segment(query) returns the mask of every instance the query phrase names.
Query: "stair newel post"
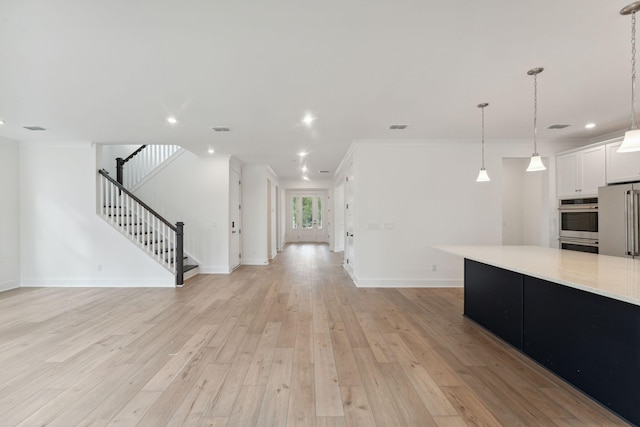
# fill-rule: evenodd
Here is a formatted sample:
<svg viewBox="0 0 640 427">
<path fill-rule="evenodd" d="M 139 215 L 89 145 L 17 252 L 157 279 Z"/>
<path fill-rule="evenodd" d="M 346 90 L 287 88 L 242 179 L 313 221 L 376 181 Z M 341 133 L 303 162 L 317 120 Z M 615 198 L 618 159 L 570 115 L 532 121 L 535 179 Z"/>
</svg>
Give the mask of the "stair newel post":
<svg viewBox="0 0 640 427">
<path fill-rule="evenodd" d="M 116 181 L 121 185 L 123 185 L 123 169 L 125 161 L 121 158 L 120 157 L 116 158 Z"/>
<path fill-rule="evenodd" d="M 176 267 L 176 286 L 183 286 L 183 276 L 184 274 L 183 269 L 184 265 L 183 258 L 183 232 L 184 222 L 176 222 L 176 249 L 174 262 Z"/>
</svg>

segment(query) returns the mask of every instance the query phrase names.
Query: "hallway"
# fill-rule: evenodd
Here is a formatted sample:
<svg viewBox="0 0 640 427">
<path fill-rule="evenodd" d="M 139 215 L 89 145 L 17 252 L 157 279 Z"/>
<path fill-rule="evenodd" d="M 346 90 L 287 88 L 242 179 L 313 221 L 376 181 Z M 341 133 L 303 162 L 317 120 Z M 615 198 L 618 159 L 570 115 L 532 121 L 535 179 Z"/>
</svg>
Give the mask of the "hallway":
<svg viewBox="0 0 640 427">
<path fill-rule="evenodd" d="M 403 426 L 626 425 L 623 421 L 463 317 L 462 289 L 356 289 L 342 267 L 342 254 L 331 253 L 325 244 L 290 244 L 267 266 L 242 266 L 230 275 L 198 275 L 179 289 L 139 288 L 24 288 L 0 293 L 0 425 L 117 426 Z"/>
</svg>

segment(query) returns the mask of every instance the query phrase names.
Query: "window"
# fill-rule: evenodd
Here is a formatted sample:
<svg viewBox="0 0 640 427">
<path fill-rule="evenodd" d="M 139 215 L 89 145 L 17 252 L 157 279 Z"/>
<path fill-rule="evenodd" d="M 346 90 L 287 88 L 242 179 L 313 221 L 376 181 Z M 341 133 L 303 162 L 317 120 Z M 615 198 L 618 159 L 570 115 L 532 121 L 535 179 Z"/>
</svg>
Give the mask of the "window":
<svg viewBox="0 0 640 427">
<path fill-rule="evenodd" d="M 292 200 L 292 228 L 297 230 L 298 226 L 298 219 L 297 215 L 298 215 L 297 201 L 297 197 L 293 197 Z"/>
<path fill-rule="evenodd" d="M 312 228 L 313 224 L 313 198 L 305 195 L 302 199 L 302 228 Z"/>
<path fill-rule="evenodd" d="M 317 199 L 317 228 L 322 229 L 322 199 L 323 198 L 319 197 Z"/>
</svg>

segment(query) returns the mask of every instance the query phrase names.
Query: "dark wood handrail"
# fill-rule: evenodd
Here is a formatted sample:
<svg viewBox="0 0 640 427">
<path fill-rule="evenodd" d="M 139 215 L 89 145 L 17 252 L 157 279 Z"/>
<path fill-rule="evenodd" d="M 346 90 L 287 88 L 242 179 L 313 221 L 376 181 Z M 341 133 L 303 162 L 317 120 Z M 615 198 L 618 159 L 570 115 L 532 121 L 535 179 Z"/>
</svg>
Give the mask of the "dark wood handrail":
<svg viewBox="0 0 640 427">
<path fill-rule="evenodd" d="M 125 163 L 129 161 L 144 149 L 147 145 L 142 145 L 131 154 L 123 160 L 121 157 L 116 158 L 116 168 L 117 176 L 116 180 L 119 184 L 123 184 L 123 177 L 124 171 L 123 171 Z"/>
<path fill-rule="evenodd" d="M 123 163 L 126 163 L 140 152 L 147 146 L 145 145 L 143 145 L 140 147 L 127 157 L 123 160 Z"/>
<path fill-rule="evenodd" d="M 123 186 L 111 177 L 105 169 L 97 171 L 111 183 L 118 187 L 118 189 L 126 194 L 138 203 L 145 209 L 147 210 L 153 215 L 170 228 L 172 231 L 177 232 L 177 227 L 164 218 L 159 214 L 143 202 Z"/>
</svg>

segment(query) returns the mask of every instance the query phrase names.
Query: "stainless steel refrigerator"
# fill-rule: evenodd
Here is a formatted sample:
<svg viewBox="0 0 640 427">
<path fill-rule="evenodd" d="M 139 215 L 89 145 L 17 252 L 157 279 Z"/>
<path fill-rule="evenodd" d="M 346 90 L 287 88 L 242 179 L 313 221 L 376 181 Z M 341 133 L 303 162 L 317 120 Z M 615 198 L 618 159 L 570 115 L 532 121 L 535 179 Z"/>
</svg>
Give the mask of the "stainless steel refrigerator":
<svg viewBox="0 0 640 427">
<path fill-rule="evenodd" d="M 598 230 L 599 250 L 600 254 L 634 258 L 640 256 L 640 183 L 613 185 L 598 188 Z"/>
</svg>

